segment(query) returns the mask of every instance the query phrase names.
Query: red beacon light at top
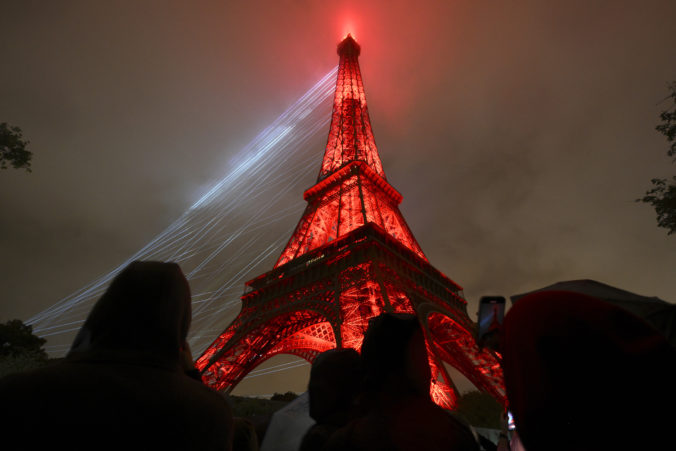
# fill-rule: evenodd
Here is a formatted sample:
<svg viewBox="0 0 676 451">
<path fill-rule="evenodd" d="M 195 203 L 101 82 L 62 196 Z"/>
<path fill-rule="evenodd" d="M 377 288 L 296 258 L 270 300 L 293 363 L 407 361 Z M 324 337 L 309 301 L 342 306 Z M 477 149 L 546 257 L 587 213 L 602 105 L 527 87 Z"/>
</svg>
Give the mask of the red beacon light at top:
<svg viewBox="0 0 676 451">
<path fill-rule="evenodd" d="M 358 57 L 360 55 L 360 51 L 361 47 L 357 42 L 352 36 L 351 33 L 348 33 L 339 44 L 337 49 L 337 53 L 342 56 L 346 55 Z"/>
</svg>

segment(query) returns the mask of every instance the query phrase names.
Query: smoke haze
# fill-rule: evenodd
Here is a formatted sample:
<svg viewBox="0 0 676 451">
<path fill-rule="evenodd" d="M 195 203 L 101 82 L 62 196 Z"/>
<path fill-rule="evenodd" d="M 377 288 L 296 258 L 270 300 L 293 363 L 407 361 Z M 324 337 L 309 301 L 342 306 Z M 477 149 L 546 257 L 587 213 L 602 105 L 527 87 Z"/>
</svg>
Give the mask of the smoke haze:
<svg viewBox="0 0 676 451">
<path fill-rule="evenodd" d="M 34 154 L 32 174 L 10 169 L 0 173 L 0 269 L 3 295 L 0 304 L 0 321 L 29 318 L 118 265 L 171 223 L 234 165 L 238 151 L 337 63 L 336 44 L 350 31 L 362 47 L 360 62 L 374 134 L 389 182 L 405 197 L 400 209 L 430 262 L 464 288 L 470 316 L 474 319 L 480 295 L 513 295 L 564 280 L 589 278 L 643 295 L 676 302 L 676 240 L 657 227 L 651 207 L 633 202 L 650 187 L 650 178 L 672 176 L 665 138 L 654 131 L 669 81 L 676 79 L 674 18 L 676 5 L 673 1 L 443 2 L 322 2 L 316 1 L 186 2 L 150 1 L 94 2 L 69 0 L 58 2 L 6 1 L 0 19 L 0 121 L 21 127 Z M 327 135 L 315 139 L 318 173 Z M 301 209 L 287 227 L 295 226 L 304 205 L 300 188 L 295 199 Z M 315 173 L 298 184 L 307 188 L 315 182 Z"/>
</svg>

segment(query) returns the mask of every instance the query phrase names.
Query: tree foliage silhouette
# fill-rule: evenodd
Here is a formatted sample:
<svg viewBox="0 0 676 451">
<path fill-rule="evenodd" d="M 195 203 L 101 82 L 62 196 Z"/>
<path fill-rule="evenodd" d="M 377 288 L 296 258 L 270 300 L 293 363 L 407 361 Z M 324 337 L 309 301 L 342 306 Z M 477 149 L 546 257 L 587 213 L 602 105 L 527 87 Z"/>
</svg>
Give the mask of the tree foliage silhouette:
<svg viewBox="0 0 676 451">
<path fill-rule="evenodd" d="M 479 427 L 496 429 L 500 429 L 500 418 L 503 412 L 503 408 L 498 401 L 493 398 L 490 394 L 474 390 L 463 394 L 458 398 L 457 413 L 469 422 L 473 427 Z"/>
<path fill-rule="evenodd" d="M 0 378 L 9 374 L 26 371 L 43 366 L 47 363 L 48 357 L 43 347 L 46 342 L 46 340 L 33 334 L 32 326 L 24 324 L 21 320 L 15 319 L 0 324 Z"/>
<path fill-rule="evenodd" d="M 287 392 L 283 394 L 279 393 L 274 393 L 272 397 L 270 399 L 274 401 L 279 401 L 290 402 L 296 399 L 298 396 L 297 394 L 291 391 Z"/>
<path fill-rule="evenodd" d="M 651 180 L 653 185 L 652 189 L 648 190 L 642 198 L 637 199 L 637 202 L 643 202 L 652 205 L 657 214 L 657 219 L 658 227 L 662 227 L 667 229 L 669 235 L 676 232 L 676 176 L 673 176 L 670 180 L 666 178 L 655 178 Z M 661 123 L 656 126 L 656 130 L 665 136 L 670 144 L 667 155 L 673 158 L 672 162 L 676 162 L 676 82 L 672 82 L 669 86 L 670 94 L 665 100 L 670 100 L 672 103 L 671 108 L 664 111 L 660 114 Z"/>
<path fill-rule="evenodd" d="M 47 341 L 33 334 L 32 330 L 32 326 L 24 324 L 19 318 L 0 324 L 0 357 L 11 356 L 22 354 L 33 354 L 46 356 L 43 346 Z"/>
<path fill-rule="evenodd" d="M 27 172 L 31 172 L 30 164 L 31 166 L 32 153 L 26 149 L 29 142 L 23 138 L 22 131 L 19 127 L 11 126 L 4 122 L 0 124 L 0 169 L 7 169 L 9 164 L 16 169 L 26 169 Z"/>
</svg>

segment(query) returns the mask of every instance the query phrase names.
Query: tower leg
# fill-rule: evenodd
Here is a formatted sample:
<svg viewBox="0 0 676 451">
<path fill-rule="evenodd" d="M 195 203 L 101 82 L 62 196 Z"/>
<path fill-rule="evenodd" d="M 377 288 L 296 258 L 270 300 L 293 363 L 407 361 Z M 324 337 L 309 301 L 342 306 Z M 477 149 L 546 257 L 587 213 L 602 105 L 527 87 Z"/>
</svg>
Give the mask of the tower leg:
<svg viewBox="0 0 676 451">
<path fill-rule="evenodd" d="M 498 356 L 485 349 L 480 349 L 471 333 L 447 316 L 438 312 L 431 312 L 427 319 L 427 327 L 436 352 L 441 358 L 456 368 L 472 382 L 479 390 L 487 392 L 497 399 L 501 404 L 506 405 L 506 394 L 504 389 L 502 371 Z"/>
<path fill-rule="evenodd" d="M 255 367 L 272 356 L 282 353 L 289 353 L 298 355 L 312 362 L 318 353 L 336 347 L 332 325 L 319 313 L 307 310 L 299 311 L 294 310 L 273 317 L 264 322 L 238 317 L 213 343 L 196 362 L 197 368 L 201 371 L 204 382 L 213 389 L 230 391 Z"/>
<path fill-rule="evenodd" d="M 445 409 L 454 410 L 457 405 L 458 392 L 452 380 L 448 374 L 441 360 L 431 349 L 429 342 L 427 342 L 428 353 L 432 379 L 431 378 L 430 394 L 431 398 L 436 404 Z"/>
</svg>

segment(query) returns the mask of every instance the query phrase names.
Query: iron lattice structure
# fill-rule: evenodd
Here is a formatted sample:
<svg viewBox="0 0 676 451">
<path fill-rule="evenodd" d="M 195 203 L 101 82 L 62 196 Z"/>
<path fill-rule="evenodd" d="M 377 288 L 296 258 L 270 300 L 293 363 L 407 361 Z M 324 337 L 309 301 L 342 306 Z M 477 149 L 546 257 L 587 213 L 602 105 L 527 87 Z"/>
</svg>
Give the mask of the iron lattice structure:
<svg viewBox="0 0 676 451">
<path fill-rule="evenodd" d="M 196 361 L 205 382 L 215 389 L 230 391 L 255 367 L 272 356 L 282 353 L 293 354 L 312 362 L 319 353 L 337 347 L 349 347 L 359 350 L 369 319 L 383 312 L 416 313 L 424 330 L 433 377 L 431 395 L 437 404 L 450 409 L 456 404 L 457 392 L 442 362 L 446 362 L 459 370 L 475 385 L 505 403 L 505 394 L 499 362 L 491 352 L 479 349 L 473 337 L 474 324 L 468 316 L 461 287 L 430 265 L 398 208 L 403 197 L 387 182 L 373 137 L 358 60 L 360 47 L 349 34 L 337 47 L 340 58 L 330 131 L 317 183 L 303 194 L 308 204 L 299 223 L 272 270 L 248 282 L 239 315 Z"/>
</svg>

